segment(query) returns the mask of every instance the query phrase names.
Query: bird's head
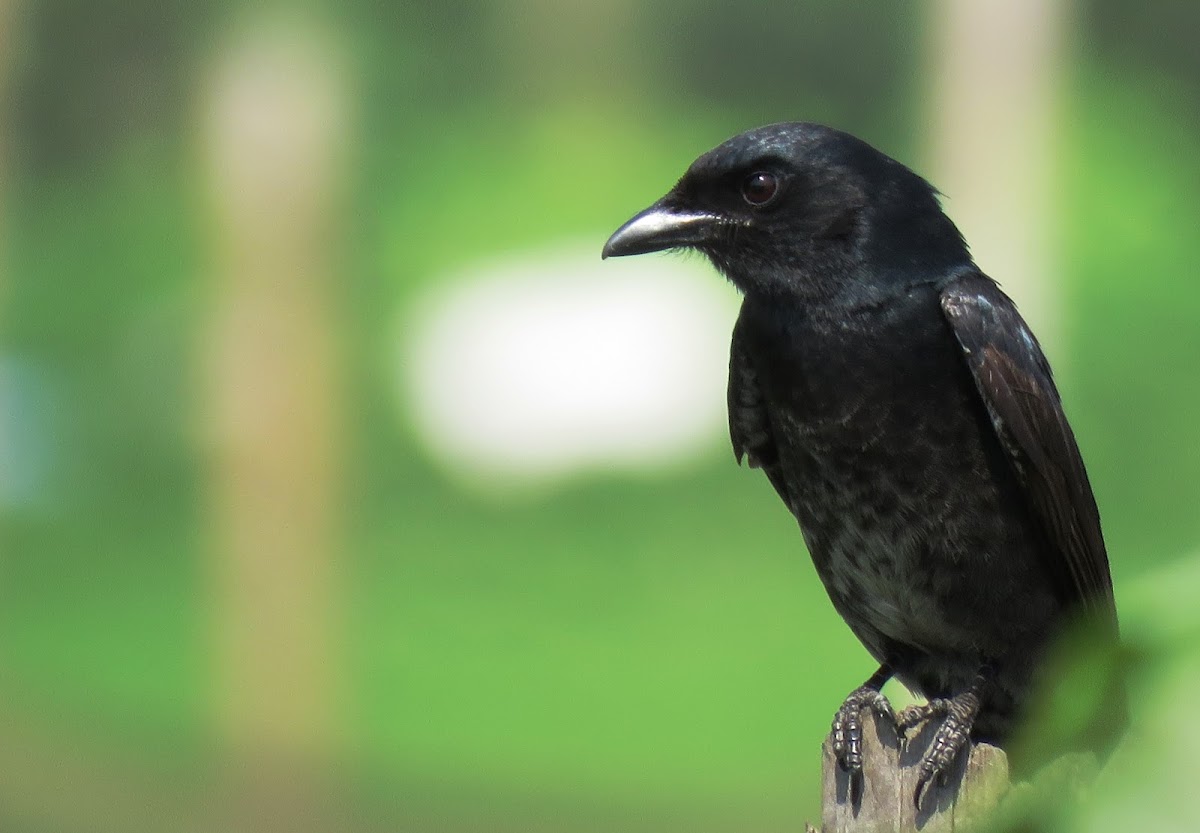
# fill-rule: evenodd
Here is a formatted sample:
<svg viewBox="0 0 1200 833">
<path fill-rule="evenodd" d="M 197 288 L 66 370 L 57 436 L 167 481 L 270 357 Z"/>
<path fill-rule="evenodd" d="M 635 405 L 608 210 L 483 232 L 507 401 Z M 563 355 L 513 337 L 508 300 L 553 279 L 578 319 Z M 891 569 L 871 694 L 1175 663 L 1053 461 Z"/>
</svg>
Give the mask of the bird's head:
<svg viewBox="0 0 1200 833">
<path fill-rule="evenodd" d="M 677 248 L 699 250 L 743 292 L 770 295 L 788 294 L 811 298 L 834 296 L 866 280 L 902 283 L 918 275 L 936 276 L 971 261 L 959 232 L 942 212 L 933 188 L 915 173 L 853 136 L 817 124 L 785 123 L 759 128 L 736 136 L 698 158 L 667 195 L 628 221 L 607 240 L 602 256 L 623 256 Z"/>
</svg>

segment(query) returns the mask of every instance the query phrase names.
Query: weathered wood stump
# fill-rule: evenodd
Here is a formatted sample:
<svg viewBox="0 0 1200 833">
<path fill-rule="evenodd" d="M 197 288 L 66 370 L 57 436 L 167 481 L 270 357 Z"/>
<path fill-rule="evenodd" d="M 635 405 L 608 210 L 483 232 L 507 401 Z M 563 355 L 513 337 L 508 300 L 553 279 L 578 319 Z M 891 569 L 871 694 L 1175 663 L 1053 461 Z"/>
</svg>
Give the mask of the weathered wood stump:
<svg viewBox="0 0 1200 833">
<path fill-rule="evenodd" d="M 893 727 L 884 722 L 878 722 L 873 714 L 864 713 L 864 787 L 857 803 L 851 801 L 848 775 L 837 766 L 828 739 L 823 746 L 822 833 L 944 833 L 968 830 L 991 815 L 1010 786 L 1005 752 L 991 745 L 979 744 L 960 754 L 944 785 L 933 784 L 926 793 L 919 812 L 914 805 L 918 765 L 932 741 L 938 721 L 931 721 L 902 746 Z"/>
</svg>

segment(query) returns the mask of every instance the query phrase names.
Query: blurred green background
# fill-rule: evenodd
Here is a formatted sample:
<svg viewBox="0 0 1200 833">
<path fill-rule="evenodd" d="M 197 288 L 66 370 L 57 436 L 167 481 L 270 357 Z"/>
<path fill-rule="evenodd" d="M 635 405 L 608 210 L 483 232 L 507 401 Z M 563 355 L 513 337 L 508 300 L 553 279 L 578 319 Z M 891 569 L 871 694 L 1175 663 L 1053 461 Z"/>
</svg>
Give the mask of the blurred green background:
<svg viewBox="0 0 1200 833">
<path fill-rule="evenodd" d="M 563 245 L 589 275 L 608 232 L 667 189 L 696 155 L 737 132 L 772 120 L 819 120 L 853 132 L 928 175 L 955 207 L 974 181 L 939 179 L 939 147 L 966 147 L 985 194 L 995 168 L 991 148 L 955 138 L 954 95 L 1006 115 L 1008 130 L 1047 144 L 1046 202 L 1016 211 L 1041 231 L 1039 284 L 995 271 L 1045 332 L 1102 511 L 1125 629 L 1139 656 L 1134 691 L 1139 730 L 1098 803 L 1054 823 L 1073 829 L 1197 829 L 1186 793 L 1187 739 L 1200 732 L 1186 694 L 1200 678 L 1200 442 L 1200 288 L 1194 263 L 1200 189 L 1200 4 L 1109 0 L 1027 4 L 1024 26 L 966 46 L 1001 57 L 977 88 L 954 90 L 943 21 L 1006 4 L 806 2 L 458 0 L 419 4 L 373 0 L 249 5 L 228 0 L 2 0 L 0 26 L 2 265 L 0 383 L 0 826 L 5 830 L 797 830 L 819 815 L 819 744 L 840 699 L 874 670 L 818 585 L 797 529 L 760 475 L 733 467 L 726 440 L 710 425 L 676 459 L 637 466 L 565 463 L 550 476 L 521 474 L 519 463 L 473 471 L 422 423 L 413 347 L 445 290 L 487 284 L 490 263 L 536 264 Z M 1006 88 L 1046 31 L 1043 122 L 1027 128 Z M 735 314 L 734 294 L 696 262 L 697 275 Z"/>
</svg>

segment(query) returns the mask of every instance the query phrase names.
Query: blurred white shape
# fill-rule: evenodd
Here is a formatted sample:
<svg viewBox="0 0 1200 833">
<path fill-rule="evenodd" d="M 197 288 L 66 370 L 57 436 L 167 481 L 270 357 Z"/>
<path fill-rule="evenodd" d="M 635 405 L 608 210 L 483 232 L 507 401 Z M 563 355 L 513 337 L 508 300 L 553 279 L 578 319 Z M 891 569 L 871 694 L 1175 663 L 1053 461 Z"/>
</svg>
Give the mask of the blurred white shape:
<svg viewBox="0 0 1200 833">
<path fill-rule="evenodd" d="M 436 457 L 458 475 L 495 485 L 552 480 L 573 472 L 592 469 L 652 469 L 691 459 L 711 449 L 725 431 L 725 385 L 730 335 L 738 304 L 736 293 L 701 261 L 661 256 L 601 261 L 596 240 L 583 246 L 533 253 L 445 278 L 405 316 L 400 361 L 416 430 Z"/>
</svg>

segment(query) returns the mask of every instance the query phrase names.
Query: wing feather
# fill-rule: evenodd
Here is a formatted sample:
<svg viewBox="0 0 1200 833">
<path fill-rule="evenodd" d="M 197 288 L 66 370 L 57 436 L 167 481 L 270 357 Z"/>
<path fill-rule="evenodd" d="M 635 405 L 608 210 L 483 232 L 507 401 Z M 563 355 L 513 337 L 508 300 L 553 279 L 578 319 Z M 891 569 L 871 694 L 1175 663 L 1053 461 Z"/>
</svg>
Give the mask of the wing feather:
<svg viewBox="0 0 1200 833">
<path fill-rule="evenodd" d="M 997 434 L 1012 463 L 1018 479 L 1051 544 L 1050 568 L 1064 597 L 1116 627 L 1116 617 L 1111 578 L 1097 507 L 1081 456 L 1043 352 L 1011 300 L 990 279 L 978 273 L 956 279 L 942 291 L 941 306 L 960 345 Z"/>
<path fill-rule="evenodd" d="M 749 354 L 745 347 L 740 318 L 734 330 L 731 347 L 727 398 L 730 434 L 735 456 L 739 464 L 745 459 L 749 467 L 762 469 L 787 507 L 795 514 L 795 507 L 779 461 L 777 448 L 766 404 L 759 387 L 757 374 Z"/>
</svg>

